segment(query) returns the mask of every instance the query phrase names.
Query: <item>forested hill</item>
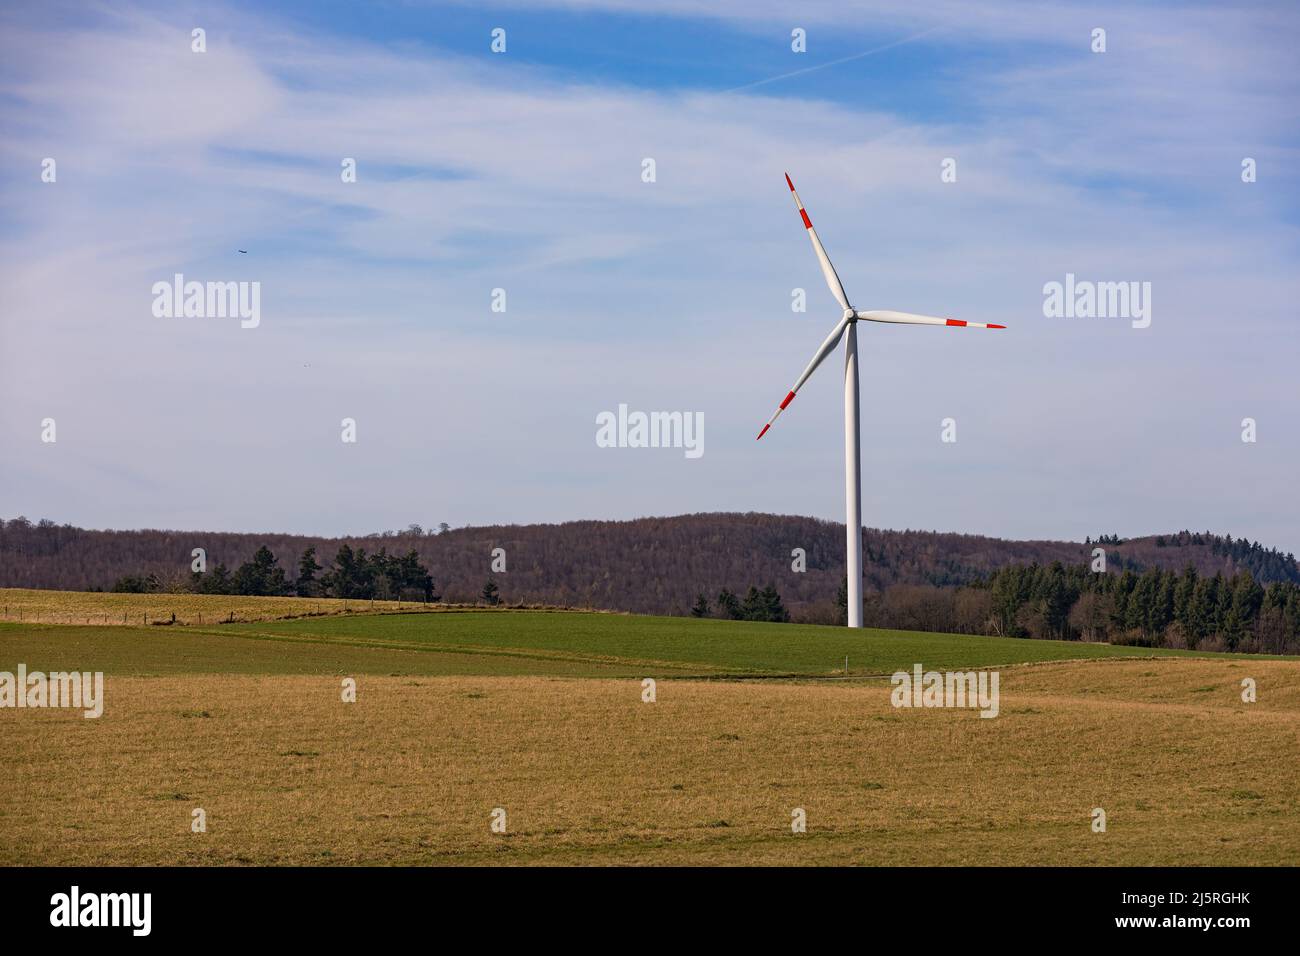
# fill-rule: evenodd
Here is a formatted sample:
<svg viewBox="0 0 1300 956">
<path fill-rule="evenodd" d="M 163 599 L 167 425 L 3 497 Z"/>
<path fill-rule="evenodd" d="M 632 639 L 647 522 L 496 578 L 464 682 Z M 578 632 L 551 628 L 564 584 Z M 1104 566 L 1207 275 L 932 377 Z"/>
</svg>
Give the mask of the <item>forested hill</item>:
<svg viewBox="0 0 1300 956">
<path fill-rule="evenodd" d="M 762 514 L 711 513 L 624 521 L 580 521 L 561 524 L 405 530 L 344 539 L 275 534 L 238 534 L 191 531 L 94 531 L 21 518 L 0 522 L 0 586 L 108 590 L 123 576 L 154 574 L 164 589 L 188 586 L 193 548 L 204 548 L 209 569 L 222 564 L 233 571 L 265 544 L 293 582 L 300 554 L 314 546 L 318 562 L 329 567 L 341 545 L 400 556 L 414 549 L 433 576 L 436 590 L 448 601 L 474 601 L 489 578 L 496 580 L 503 600 L 677 614 L 685 613 L 698 593 L 714 596 L 723 588 L 742 593 L 751 585 L 774 584 L 792 613 L 831 607 L 844 572 L 843 525 L 805 517 Z M 1085 542 L 1017 541 L 951 533 L 867 530 L 865 534 L 867 586 L 878 591 L 897 584 L 962 585 L 985 579 L 993 571 L 1012 564 L 1088 563 L 1095 547 L 1105 548 L 1109 572 L 1156 567 L 1177 571 L 1190 564 L 1203 575 L 1249 570 L 1257 582 L 1300 581 L 1295 559 L 1254 542 L 1201 532 L 1120 540 L 1109 534 Z M 806 573 L 792 570 L 794 548 L 806 553 Z M 505 573 L 493 573 L 493 550 L 504 549 Z"/>
</svg>

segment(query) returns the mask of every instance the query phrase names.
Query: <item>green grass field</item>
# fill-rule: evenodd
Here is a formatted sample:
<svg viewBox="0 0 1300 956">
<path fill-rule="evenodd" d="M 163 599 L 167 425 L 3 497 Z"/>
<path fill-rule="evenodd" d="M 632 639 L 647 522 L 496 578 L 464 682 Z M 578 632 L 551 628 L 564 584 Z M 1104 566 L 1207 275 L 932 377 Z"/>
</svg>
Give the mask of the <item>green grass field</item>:
<svg viewBox="0 0 1300 956">
<path fill-rule="evenodd" d="M 841 628 L 807 625 L 786 625 L 672 617 L 594 615 L 581 613 L 468 612 L 437 615 L 387 615 L 379 619 L 351 618 L 312 619 L 232 626 L 230 634 L 455 653 L 491 653 L 514 656 L 545 655 L 551 659 L 610 664 L 662 665 L 676 672 L 746 676 L 842 674 L 847 655 L 850 675 L 888 674 L 918 662 L 942 669 L 1109 657 L 1179 656 L 1182 652 L 1091 644 L 870 629 L 856 633 Z"/>
<path fill-rule="evenodd" d="M 477 611 L 320 617 L 208 627 L 92 627 L 0 624 L 0 655 L 22 654 L 29 666 L 73 666 L 129 674 L 191 673 L 372 673 L 615 676 L 843 676 L 846 655 L 851 676 L 883 675 L 921 663 L 928 668 L 951 669 L 1118 657 L 1224 656 L 1106 645 L 868 629 L 856 634 L 840 628 L 590 613 L 586 612 Z"/>
<path fill-rule="evenodd" d="M 716 864 L 1280 864 L 1300 860 L 1300 773 L 1293 755 L 1300 724 L 1300 661 L 1058 642 L 570 612 L 485 610 L 317 617 L 200 627 L 0 623 L 0 669 L 104 671 L 104 715 L 88 721 L 72 710 L 0 709 L 0 749 L 8 780 L 0 790 L 0 864 Z M 917 664 L 936 670 L 997 669 L 1002 675 L 1001 713 L 990 721 L 963 709 L 897 710 L 885 675 Z M 508 833 L 492 834 L 488 816 L 496 806 L 510 811 Z M 1109 832 L 1093 833 L 1090 814 L 1098 806 L 1110 816 Z M 792 807 L 807 810 L 808 833 L 791 833 Z M 357 701 L 340 701 L 341 678 L 356 677 Z M 654 704 L 641 700 L 644 677 L 661 680 Z M 1241 701 L 1244 677 L 1259 683 L 1258 703 Z M 209 814 L 206 834 L 189 829 L 195 807 Z"/>
</svg>

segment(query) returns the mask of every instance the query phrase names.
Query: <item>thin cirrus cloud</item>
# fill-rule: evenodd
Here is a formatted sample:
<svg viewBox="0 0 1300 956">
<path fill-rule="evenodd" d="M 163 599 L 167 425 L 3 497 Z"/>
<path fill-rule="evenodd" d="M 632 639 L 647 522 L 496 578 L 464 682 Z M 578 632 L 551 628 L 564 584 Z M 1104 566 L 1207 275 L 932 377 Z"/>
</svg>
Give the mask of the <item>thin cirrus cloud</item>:
<svg viewBox="0 0 1300 956">
<path fill-rule="evenodd" d="M 632 83 L 537 55 L 382 42 L 231 7 L 204 8 L 209 53 L 189 52 L 190 17 L 143 5 L 74 21 L 13 13 L 4 36 L 4 254 L 0 368 L 7 510 L 94 526 L 172 526 L 339 533 L 445 520 L 458 524 L 747 509 L 840 516 L 840 422 L 836 374 L 819 374 L 761 447 L 752 436 L 836 317 L 781 179 L 791 170 L 855 304 L 1007 323 L 997 337 L 872 328 L 862 333 L 866 523 L 1043 537 L 1207 526 L 1294 549 L 1300 520 L 1257 501 L 1282 501 L 1300 442 L 1284 417 L 1295 341 L 1295 69 L 1281 67 L 1296 18 L 1269 6 L 1255 20 L 1120 6 L 1102 10 L 1109 52 L 1087 53 L 1089 18 L 1069 9 L 952 5 L 927 13 L 881 4 L 835 25 L 865 49 L 930 30 L 901 48 L 738 92 L 734 64 L 688 83 Z M 580 18 L 595 45 L 624 17 L 668 16 L 743 43 L 789 48 L 786 14 L 775 7 L 587 3 L 530 6 Z M 263 325 L 153 318 L 149 287 L 173 275 L 262 282 Z M 618 406 L 705 412 L 706 455 L 596 448 L 594 418 Z M 1153 282 L 1154 323 L 1043 318 L 1042 284 L 1065 276 Z M 1258 445 L 1238 441 L 1243 416 L 1261 420 Z M 800 8 L 810 30 L 833 21 L 826 7 Z M 339 443 L 340 418 L 358 419 L 358 445 Z M 1239 162 L 1258 157 L 1261 182 L 1241 184 Z M 40 419 L 58 419 L 58 445 L 39 443 Z M 940 419 L 958 418 L 958 444 L 939 443 Z M 58 158 L 58 184 L 38 182 L 43 156 Z M 943 158 L 958 159 L 958 183 L 939 183 Z M 341 158 L 357 158 L 358 183 L 340 182 Z M 750 82 L 803 62 L 788 52 Z M 790 312 L 792 288 L 807 289 L 809 313 Z M 508 312 L 489 311 L 491 289 L 507 289 Z M 656 159 L 657 183 L 640 181 L 642 158 Z M 1222 489 L 1252 487 L 1251 504 Z M 507 26 L 518 7 L 492 11 Z M 954 103 L 934 101 L 937 81 Z"/>
</svg>

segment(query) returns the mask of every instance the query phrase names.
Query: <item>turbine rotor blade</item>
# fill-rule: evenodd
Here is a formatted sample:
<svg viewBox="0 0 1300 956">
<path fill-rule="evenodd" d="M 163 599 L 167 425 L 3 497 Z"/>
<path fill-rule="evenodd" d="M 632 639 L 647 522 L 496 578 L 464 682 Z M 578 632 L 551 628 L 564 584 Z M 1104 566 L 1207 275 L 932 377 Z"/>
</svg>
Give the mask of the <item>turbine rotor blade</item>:
<svg viewBox="0 0 1300 956">
<path fill-rule="evenodd" d="M 970 322 L 955 319 L 914 314 L 889 310 L 875 310 L 855 313 L 857 318 L 868 321 L 897 324 L 934 325 L 956 327 L 999 329 L 1005 329 L 1005 325 L 986 323 Z"/>
<path fill-rule="evenodd" d="M 852 316 L 848 315 L 841 319 L 817 351 L 776 411 L 756 437 L 760 440 L 777 418 L 795 397 L 798 391 L 811 376 L 816 369 L 835 348 L 838 344 Z"/>
<path fill-rule="evenodd" d="M 845 309 L 851 309 L 844 289 L 799 197 L 787 172 L 785 177 L 810 239 L 827 283 L 832 293 L 841 306 Z"/>
</svg>

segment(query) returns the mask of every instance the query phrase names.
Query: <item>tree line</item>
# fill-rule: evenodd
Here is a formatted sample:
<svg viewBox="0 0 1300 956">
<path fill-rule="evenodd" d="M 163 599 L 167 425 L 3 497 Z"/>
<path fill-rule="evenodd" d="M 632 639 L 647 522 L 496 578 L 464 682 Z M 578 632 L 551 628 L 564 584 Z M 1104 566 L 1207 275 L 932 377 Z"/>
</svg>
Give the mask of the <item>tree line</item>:
<svg viewBox="0 0 1300 956">
<path fill-rule="evenodd" d="M 1249 570 L 1203 575 L 1189 564 L 1180 573 L 1153 567 L 1139 573 L 1127 568 L 1118 573 L 1093 572 L 1088 565 L 1020 563 L 997 570 L 984 580 L 968 586 L 896 585 L 864 595 L 864 623 L 869 627 L 1064 640 L 1078 640 L 1157 647 L 1283 654 L 1300 654 L 1300 585 L 1278 580 L 1262 586 Z M 232 573 L 221 563 L 208 573 L 193 572 L 185 590 L 208 594 L 277 595 L 389 600 L 401 597 L 438 601 L 432 576 L 415 551 L 390 556 L 384 547 L 374 553 L 341 545 L 330 567 L 317 563 L 315 547 L 304 550 L 292 581 L 266 545 Z M 700 591 L 688 612 L 694 617 L 789 623 L 791 615 L 773 583 L 760 588 L 751 585 L 743 598 L 724 586 L 713 601 Z M 819 616 L 804 616 L 807 623 L 844 624 L 846 617 L 847 583 L 842 577 L 831 609 Z M 155 574 L 123 576 L 113 586 L 114 591 L 149 592 L 163 589 Z M 476 599 L 492 606 L 500 603 L 499 587 L 490 578 Z"/>
<path fill-rule="evenodd" d="M 170 591 L 194 589 L 189 557 L 196 545 L 206 548 L 211 589 L 261 587 L 260 575 L 247 572 L 237 585 L 231 580 L 262 546 L 280 557 L 295 594 L 299 572 L 290 557 L 314 548 L 316 555 L 335 555 L 345 546 L 356 552 L 406 555 L 415 550 L 420 565 L 435 570 L 442 599 L 454 603 L 491 603 L 502 595 L 482 593 L 489 573 L 513 603 L 595 608 L 654 614 L 688 614 L 699 593 L 706 595 L 710 616 L 731 616 L 716 600 L 721 590 L 730 590 L 742 606 L 751 582 L 772 582 L 792 621 L 831 624 L 844 621 L 836 590 L 844 580 L 844 525 L 791 515 L 713 513 L 614 521 L 451 528 L 436 525 L 343 538 L 263 533 L 253 534 L 167 530 L 99 531 L 22 518 L 0 520 L 0 586 L 85 590 L 124 585 Z M 1154 567 L 1177 573 L 1190 563 L 1202 578 L 1231 577 L 1245 570 L 1264 588 L 1276 581 L 1300 583 L 1300 570 L 1293 556 L 1242 538 L 1196 531 L 1125 539 L 1110 533 L 1083 541 L 1018 541 L 918 530 L 891 530 L 863 529 L 866 622 L 873 626 L 941 630 L 957 633 L 997 633 L 987 582 L 1001 567 L 1061 564 L 1068 567 L 1089 561 L 1094 547 L 1103 547 L 1109 572 L 1141 575 Z M 392 575 L 378 573 L 372 583 L 376 594 L 393 591 Z M 493 551 L 500 547 L 508 557 L 508 574 L 491 568 Z M 351 581 L 349 593 L 370 593 L 366 582 Z M 224 577 L 214 569 L 219 558 L 228 567 Z"/>
<path fill-rule="evenodd" d="M 690 611 L 691 616 L 696 618 L 719 617 L 724 619 L 780 623 L 790 622 L 791 618 L 774 585 L 770 584 L 761 589 L 751 585 L 743 600 L 726 587 L 721 590 L 716 599 L 716 613 L 705 595 L 701 591 Z"/>
<path fill-rule="evenodd" d="M 1300 566 L 1291 552 L 1284 553 L 1275 548 L 1267 548 L 1257 541 L 1253 542 L 1246 538 L 1233 539 L 1230 534 L 1221 536 L 1208 533 L 1193 533 L 1185 530 L 1175 535 L 1155 537 L 1155 545 L 1159 548 L 1207 546 L 1212 555 L 1226 557 L 1237 565 L 1251 572 L 1255 579 L 1262 582 L 1283 581 L 1300 584 Z"/>
<path fill-rule="evenodd" d="M 208 571 L 192 571 L 187 582 L 180 588 L 173 586 L 169 589 L 208 594 L 271 596 L 330 597 L 363 600 L 421 599 L 425 601 L 439 600 L 430 571 L 421 563 L 418 553 L 412 550 L 403 555 L 389 555 L 385 547 L 369 555 L 364 548 L 353 549 L 345 543 L 337 551 L 332 566 L 327 567 L 317 563 L 315 547 L 307 548 L 298 559 L 296 577 L 290 578 L 266 544 L 259 547 L 250 561 L 244 562 L 232 573 L 223 562 Z M 115 592 L 147 593 L 162 590 L 163 586 L 156 574 L 135 574 L 120 577 L 110 589 Z"/>
<path fill-rule="evenodd" d="M 1065 566 L 1058 561 L 1048 566 L 1016 566 L 1000 569 L 988 580 L 992 630 L 1005 635 L 1098 641 L 1158 647 L 1276 653 L 1300 652 L 1300 585 L 1278 580 L 1262 587 L 1249 570 L 1205 576 L 1189 565 L 1180 573 L 1153 567 L 1139 574 L 1127 569 L 1119 574 L 1095 573 L 1087 566 Z"/>
</svg>

